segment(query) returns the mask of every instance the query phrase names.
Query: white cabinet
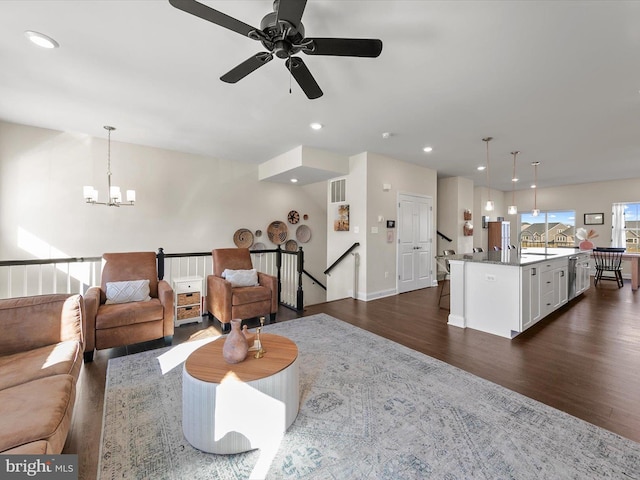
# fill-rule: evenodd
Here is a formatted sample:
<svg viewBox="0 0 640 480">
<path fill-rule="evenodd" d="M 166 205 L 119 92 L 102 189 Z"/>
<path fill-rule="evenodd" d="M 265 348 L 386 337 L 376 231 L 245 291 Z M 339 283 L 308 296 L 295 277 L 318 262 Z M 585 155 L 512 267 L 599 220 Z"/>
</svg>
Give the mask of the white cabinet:
<svg viewBox="0 0 640 480">
<path fill-rule="evenodd" d="M 521 267 L 521 314 L 520 331 L 524 331 L 568 301 L 568 263 L 566 258 L 542 262 L 527 266 Z"/>
<path fill-rule="evenodd" d="M 576 296 L 582 293 L 590 288 L 590 255 L 587 253 L 581 253 L 577 255 L 576 267 L 575 290 Z"/>
<path fill-rule="evenodd" d="M 568 267 L 565 261 L 564 265 L 553 270 L 553 296 L 552 311 L 567 303 L 568 299 Z"/>
<path fill-rule="evenodd" d="M 540 306 L 540 280 L 539 269 L 535 266 L 526 266 L 521 269 L 521 314 L 520 331 L 523 331 L 531 326 L 539 320 L 541 315 Z"/>
<path fill-rule="evenodd" d="M 540 267 L 542 272 L 541 283 L 541 312 L 543 317 L 549 314 L 567 302 L 568 298 L 568 260 L 565 258 L 556 260 L 542 262 Z"/>
<path fill-rule="evenodd" d="M 173 280 L 174 300 L 174 325 L 179 326 L 186 323 L 196 322 L 201 323 L 202 319 L 201 301 L 203 288 L 203 277 L 193 276 L 191 277 L 180 277 Z"/>
</svg>

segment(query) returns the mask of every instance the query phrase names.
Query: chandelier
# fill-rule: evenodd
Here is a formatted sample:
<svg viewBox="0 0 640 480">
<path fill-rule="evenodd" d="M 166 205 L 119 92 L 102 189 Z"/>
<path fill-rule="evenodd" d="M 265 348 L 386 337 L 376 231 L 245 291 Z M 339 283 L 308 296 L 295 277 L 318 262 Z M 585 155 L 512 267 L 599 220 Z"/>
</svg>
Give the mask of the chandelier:
<svg viewBox="0 0 640 480">
<path fill-rule="evenodd" d="M 104 202 L 98 202 L 98 191 L 91 186 L 83 186 L 83 195 L 86 202 L 93 205 L 102 205 L 119 207 L 120 206 L 133 206 L 135 202 L 136 198 L 135 190 L 126 190 L 126 203 L 122 203 L 122 196 L 119 186 L 111 186 L 111 178 L 112 174 L 111 169 L 111 161 L 110 157 L 111 149 L 111 132 L 116 128 L 111 126 L 103 126 L 108 132 L 108 147 L 107 170 L 108 200 Z"/>
<path fill-rule="evenodd" d="M 512 183 L 512 200 L 511 205 L 508 206 L 508 214 L 514 215 L 517 214 L 517 207 L 515 203 L 515 184 L 518 180 L 516 173 L 516 156 L 521 152 L 515 151 L 510 153 L 513 155 L 513 160 Z"/>
<path fill-rule="evenodd" d="M 494 137 L 486 137 L 482 139 L 486 144 L 486 155 L 487 159 L 486 164 L 487 188 L 488 188 L 488 199 L 485 206 L 486 211 L 494 211 L 494 203 L 491 199 L 490 171 L 489 158 L 489 143 Z"/>
</svg>

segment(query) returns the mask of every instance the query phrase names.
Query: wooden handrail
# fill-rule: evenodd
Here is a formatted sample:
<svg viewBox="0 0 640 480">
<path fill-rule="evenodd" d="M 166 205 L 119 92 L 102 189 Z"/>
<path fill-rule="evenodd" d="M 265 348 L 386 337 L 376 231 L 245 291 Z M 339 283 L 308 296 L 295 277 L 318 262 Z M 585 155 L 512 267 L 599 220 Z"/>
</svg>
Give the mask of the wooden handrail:
<svg viewBox="0 0 640 480">
<path fill-rule="evenodd" d="M 437 231 L 437 234 L 442 238 L 448 241 L 448 242 L 452 242 L 452 239 L 448 237 L 439 231 Z"/>
<path fill-rule="evenodd" d="M 44 259 L 20 260 L 16 260 L 0 261 L 0 267 L 14 266 L 37 265 L 47 264 L 70 263 L 92 262 L 99 261 L 103 258 L 101 257 L 65 257 L 67 258 Z"/>
<path fill-rule="evenodd" d="M 325 275 L 327 274 L 336 266 L 352 251 L 359 246 L 360 246 L 359 242 L 356 242 L 343 253 L 336 261 L 323 272 Z"/>
</svg>

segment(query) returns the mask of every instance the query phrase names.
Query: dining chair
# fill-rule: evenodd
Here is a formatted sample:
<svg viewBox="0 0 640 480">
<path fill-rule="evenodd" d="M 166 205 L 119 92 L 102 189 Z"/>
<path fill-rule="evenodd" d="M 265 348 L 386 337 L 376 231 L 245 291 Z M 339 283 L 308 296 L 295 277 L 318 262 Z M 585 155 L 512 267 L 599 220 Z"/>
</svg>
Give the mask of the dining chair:
<svg viewBox="0 0 640 480">
<path fill-rule="evenodd" d="M 623 287 L 624 283 L 622 276 L 621 269 L 622 254 L 624 253 L 625 248 L 604 248 L 594 248 L 592 252 L 594 257 L 596 273 L 595 272 L 594 286 L 596 286 L 600 280 L 611 280 L 616 281 L 618 288 Z"/>
<path fill-rule="evenodd" d="M 473 253 L 479 253 L 484 252 L 484 249 L 481 247 L 473 247 Z"/>
</svg>

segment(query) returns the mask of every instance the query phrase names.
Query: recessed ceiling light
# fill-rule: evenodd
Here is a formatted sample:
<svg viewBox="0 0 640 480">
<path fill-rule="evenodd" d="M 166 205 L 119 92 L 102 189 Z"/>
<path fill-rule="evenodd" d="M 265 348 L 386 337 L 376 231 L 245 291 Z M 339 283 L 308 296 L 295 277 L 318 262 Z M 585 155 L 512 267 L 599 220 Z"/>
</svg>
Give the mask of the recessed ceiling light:
<svg viewBox="0 0 640 480">
<path fill-rule="evenodd" d="M 58 42 L 48 36 L 38 32 L 32 31 L 25 31 L 24 34 L 31 42 L 40 47 L 50 49 L 58 48 L 59 46 Z"/>
<path fill-rule="evenodd" d="M 423 148 L 423 151 L 427 153 L 432 152 L 433 148 L 429 146 Z"/>
<path fill-rule="evenodd" d="M 477 168 L 478 171 L 482 171 L 486 169 L 486 166 L 484 165 L 479 165 Z"/>
<path fill-rule="evenodd" d="M 310 127 L 315 130 L 319 130 L 323 128 L 323 125 L 319 123 L 315 122 L 310 124 Z"/>
<path fill-rule="evenodd" d="M 296 178 L 291 178 L 290 181 L 292 183 L 297 183 L 298 181 L 298 179 Z"/>
<path fill-rule="evenodd" d="M 389 132 L 385 132 L 381 134 L 384 139 L 387 139 L 391 137 L 392 135 L 393 137 L 393 133 Z"/>
<path fill-rule="evenodd" d="M 517 182 L 520 180 L 517 178 L 512 178 L 512 182 Z"/>
</svg>

